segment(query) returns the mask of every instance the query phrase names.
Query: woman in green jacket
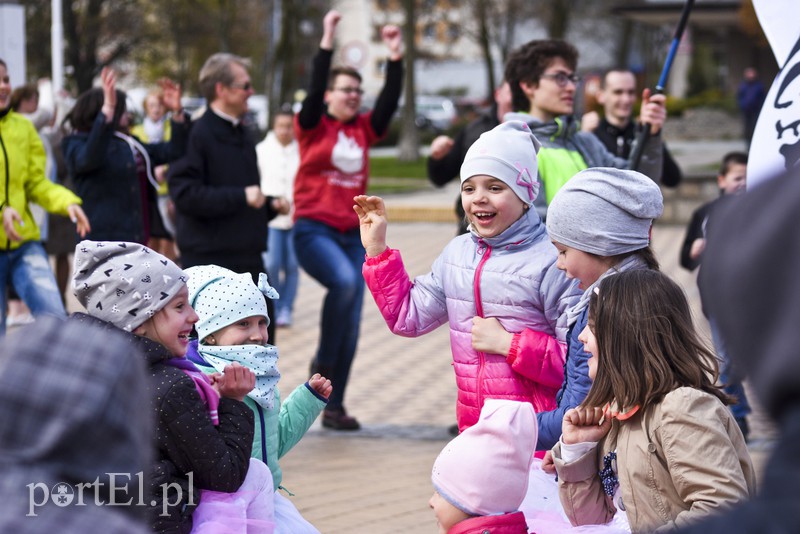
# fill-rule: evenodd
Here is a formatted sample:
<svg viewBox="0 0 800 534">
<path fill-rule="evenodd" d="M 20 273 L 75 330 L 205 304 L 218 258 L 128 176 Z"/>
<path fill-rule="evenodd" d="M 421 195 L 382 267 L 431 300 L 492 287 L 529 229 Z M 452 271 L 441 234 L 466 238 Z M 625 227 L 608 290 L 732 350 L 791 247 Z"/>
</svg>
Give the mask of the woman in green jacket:
<svg viewBox="0 0 800 534">
<path fill-rule="evenodd" d="M 37 132 L 31 121 L 10 109 L 11 86 L 6 63 L 0 58 L 0 206 L 3 224 L 0 230 L 0 287 L 4 289 L 9 281 L 34 315 L 66 316 L 65 309 L 45 251 L 40 241 L 40 231 L 33 218 L 29 203 L 34 202 L 49 212 L 69 217 L 77 226 L 77 231 L 83 238 L 90 229 L 89 222 L 80 206 L 81 199 L 64 187 L 51 182 L 45 177 L 45 150 Z M 0 294 L 0 336 L 5 332 L 6 306 L 5 289 Z"/>
</svg>

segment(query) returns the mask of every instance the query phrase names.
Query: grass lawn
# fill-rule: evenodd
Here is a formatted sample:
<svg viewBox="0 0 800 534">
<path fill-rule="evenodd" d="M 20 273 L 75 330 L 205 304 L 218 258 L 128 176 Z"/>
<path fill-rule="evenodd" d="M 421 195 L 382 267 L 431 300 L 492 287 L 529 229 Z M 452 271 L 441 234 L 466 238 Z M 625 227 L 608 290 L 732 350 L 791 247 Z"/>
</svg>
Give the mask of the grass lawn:
<svg viewBox="0 0 800 534">
<path fill-rule="evenodd" d="M 396 193 L 414 191 L 433 187 L 427 179 L 427 170 L 425 158 L 420 158 L 415 162 L 400 162 L 394 157 L 370 157 L 370 179 L 368 189 L 368 194 L 377 194 Z"/>
</svg>

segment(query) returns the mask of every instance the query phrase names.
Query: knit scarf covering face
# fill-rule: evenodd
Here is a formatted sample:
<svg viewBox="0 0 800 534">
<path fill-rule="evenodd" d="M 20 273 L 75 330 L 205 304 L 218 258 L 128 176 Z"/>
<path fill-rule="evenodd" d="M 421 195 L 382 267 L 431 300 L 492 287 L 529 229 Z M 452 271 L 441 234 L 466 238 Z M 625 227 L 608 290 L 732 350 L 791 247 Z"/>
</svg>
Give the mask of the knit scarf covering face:
<svg viewBox="0 0 800 534">
<path fill-rule="evenodd" d="M 595 288 L 599 286 L 603 279 L 614 274 L 630 270 L 641 269 L 647 268 L 646 263 L 637 253 L 626 258 L 619 263 L 609 269 L 604 273 L 589 287 L 582 294 L 579 301 L 571 308 L 567 310 L 568 325 L 570 326 L 574 324 L 584 310 L 588 307 L 591 296 Z"/>
<path fill-rule="evenodd" d="M 280 376 L 277 366 L 278 350 L 274 345 L 258 345 L 254 344 L 246 345 L 220 346 L 198 344 L 198 351 L 205 360 L 217 371 L 221 373 L 227 365 L 236 362 L 250 369 L 256 376 L 255 388 L 247 395 L 266 410 L 272 410 L 274 403 L 274 391 Z"/>
</svg>

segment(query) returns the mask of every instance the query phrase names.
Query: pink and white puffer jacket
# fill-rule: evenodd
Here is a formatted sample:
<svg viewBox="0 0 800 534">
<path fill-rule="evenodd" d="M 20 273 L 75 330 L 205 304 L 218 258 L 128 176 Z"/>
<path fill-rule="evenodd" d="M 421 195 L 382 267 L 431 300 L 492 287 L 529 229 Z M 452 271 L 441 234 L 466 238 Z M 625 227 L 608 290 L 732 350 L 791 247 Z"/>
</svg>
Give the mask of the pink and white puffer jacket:
<svg viewBox="0 0 800 534">
<path fill-rule="evenodd" d="M 556 408 L 555 395 L 563 382 L 567 326 L 566 309 L 576 303 L 581 293 L 575 281 L 567 279 L 556 267 L 557 251 L 552 244 L 538 215 L 532 209 L 498 236 L 484 239 L 472 234 L 460 236 L 451 241 L 433 264 L 431 272 L 410 282 L 398 250 L 387 249 L 382 255 L 367 258 L 363 268 L 364 279 L 392 333 L 408 337 L 416 337 L 429 332 L 449 320 L 451 344 L 458 389 L 457 416 L 460 431 L 477 422 L 484 399 L 498 398 L 530 402 L 538 413 Z M 475 351 L 471 342 L 472 320 L 475 316 L 497 318 L 505 330 L 515 334 L 508 357 Z"/>
</svg>

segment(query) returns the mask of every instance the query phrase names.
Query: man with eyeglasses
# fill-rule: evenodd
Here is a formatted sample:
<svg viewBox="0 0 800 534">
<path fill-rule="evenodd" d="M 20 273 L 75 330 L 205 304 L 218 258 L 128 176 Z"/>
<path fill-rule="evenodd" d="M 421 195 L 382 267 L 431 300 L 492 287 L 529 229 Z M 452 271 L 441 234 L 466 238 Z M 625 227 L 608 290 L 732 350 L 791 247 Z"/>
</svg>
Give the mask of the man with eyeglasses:
<svg viewBox="0 0 800 534">
<path fill-rule="evenodd" d="M 579 54 L 573 45 L 561 40 L 533 40 L 513 51 L 505 67 L 505 77 L 511 88 L 513 109 L 517 112 L 507 114 L 503 120 L 520 120 L 526 122 L 542 145 L 538 155 L 539 177 L 542 187 L 535 203 L 538 212 L 544 218 L 549 203 L 557 191 L 578 172 L 589 167 L 629 168 L 628 159 L 615 156 L 591 133 L 580 131 L 580 124 L 573 115 L 575 94 L 580 80 L 575 74 Z M 638 170 L 657 182 L 661 179 L 662 159 L 662 143 L 659 133 L 666 117 L 664 95 L 650 95 L 649 89 L 644 91 L 640 121 L 651 125 L 651 136 L 645 147 Z"/>
<path fill-rule="evenodd" d="M 642 126 L 633 118 L 633 109 L 636 102 L 636 77 L 632 71 L 625 69 L 610 69 L 601 79 L 600 89 L 596 93 L 597 102 L 603 107 L 603 118 L 593 111 L 585 113 L 581 119 L 581 128 L 594 134 L 613 155 L 628 159 L 632 145 Z M 666 187 L 676 187 L 682 181 L 682 172 L 664 143 L 663 148 L 663 164 L 661 182 Z"/>
<path fill-rule="evenodd" d="M 364 288 L 362 269 L 366 254 L 361 242 L 358 218 L 353 209 L 353 198 L 366 192 L 369 168 L 368 149 L 386 133 L 392 116 L 397 109 L 402 87 L 402 34 L 396 25 L 383 26 L 381 36 L 389 52 L 384 86 L 372 111 L 361 112 L 362 94 L 360 73 L 349 66 L 330 69 L 336 28 L 341 18 L 338 12 L 332 10 L 325 15 L 319 51 L 313 59 L 310 89 L 295 120 L 295 131 L 300 151 L 300 165 L 296 175 L 294 189 L 295 214 L 294 240 L 297 257 L 304 270 L 328 290 L 322 310 L 319 347 L 310 369 L 332 379 L 333 390 L 323 414 L 322 426 L 336 430 L 357 430 L 361 424 L 344 409 L 344 395 L 358 340 Z"/>
<path fill-rule="evenodd" d="M 217 53 L 208 58 L 200 71 L 199 82 L 202 94 L 208 103 L 207 111 L 192 125 L 186 156 L 170 166 L 168 181 L 169 189 L 177 210 L 176 235 L 181 255 L 181 263 L 184 268 L 198 265 L 215 264 L 240 273 L 250 273 L 256 283 L 264 267 L 262 257 L 267 241 L 267 223 L 279 213 L 288 213 L 290 204 L 283 198 L 266 197 L 262 194 L 254 140 L 241 121 L 248 109 L 247 100 L 254 92 L 248 71 L 249 61 L 233 54 Z M 275 344 L 274 320 L 269 327 L 269 342 Z M 274 319 L 274 310 L 272 299 L 267 299 L 269 316 Z"/>
</svg>

